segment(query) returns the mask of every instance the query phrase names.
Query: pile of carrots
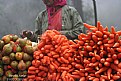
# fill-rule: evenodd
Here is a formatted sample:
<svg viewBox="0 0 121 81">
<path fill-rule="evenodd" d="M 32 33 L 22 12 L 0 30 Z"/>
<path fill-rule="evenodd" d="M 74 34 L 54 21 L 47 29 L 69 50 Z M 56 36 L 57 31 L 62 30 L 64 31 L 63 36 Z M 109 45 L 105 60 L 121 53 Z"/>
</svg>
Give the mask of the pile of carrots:
<svg viewBox="0 0 121 81">
<path fill-rule="evenodd" d="M 38 50 L 34 52 L 33 58 L 35 59 L 32 62 L 32 66 L 29 67 L 28 71 L 28 75 L 26 79 L 23 80 L 26 81 L 34 81 L 32 80 L 39 81 L 76 81 L 74 80 L 83 81 L 115 81 L 121 78 L 121 41 L 120 37 L 121 35 L 121 31 L 117 31 L 116 32 L 115 27 L 112 26 L 110 32 L 109 31 L 108 27 L 103 27 L 100 22 L 97 22 L 97 27 L 84 23 L 84 25 L 88 30 L 87 34 L 80 33 L 82 34 L 78 35 L 78 39 L 73 40 L 69 40 L 63 35 L 59 32 L 55 30 L 48 30 L 44 33 L 42 34 L 41 39 L 38 45 Z"/>
<path fill-rule="evenodd" d="M 111 26 L 111 28 L 109 31 L 108 27 L 106 27 L 104 28 L 98 20 L 97 24 L 97 27 L 89 25 L 85 23 L 84 24 L 85 27 L 88 28 L 89 31 L 85 34 L 81 33 L 78 37 L 79 41 L 78 39 L 77 44 L 79 44 L 79 48 L 78 51 L 80 55 L 83 59 L 83 61 L 82 66 L 85 68 L 80 68 L 81 71 L 85 74 L 87 74 L 84 76 L 80 76 L 86 79 L 84 80 L 86 81 L 90 80 L 91 81 L 115 81 L 119 79 L 120 79 L 121 75 L 121 41 L 120 37 L 121 35 L 121 31 L 116 31 L 114 26 Z"/>
<path fill-rule="evenodd" d="M 32 62 L 32 66 L 28 68 L 28 75 L 26 79 L 23 80 L 26 81 L 34 81 L 32 80 L 39 81 L 75 81 L 74 77 L 75 78 L 79 77 L 81 76 L 76 76 L 71 73 L 75 70 L 75 66 L 78 67 L 80 66 L 78 65 L 76 65 L 75 58 L 77 57 L 78 51 L 75 49 L 78 49 L 79 46 L 71 40 L 69 40 L 65 37 L 67 36 L 61 35 L 61 33 L 55 30 L 47 30 L 43 35 L 42 33 L 41 39 L 38 45 L 38 50 L 34 52 L 33 58 L 35 59 Z"/>
</svg>

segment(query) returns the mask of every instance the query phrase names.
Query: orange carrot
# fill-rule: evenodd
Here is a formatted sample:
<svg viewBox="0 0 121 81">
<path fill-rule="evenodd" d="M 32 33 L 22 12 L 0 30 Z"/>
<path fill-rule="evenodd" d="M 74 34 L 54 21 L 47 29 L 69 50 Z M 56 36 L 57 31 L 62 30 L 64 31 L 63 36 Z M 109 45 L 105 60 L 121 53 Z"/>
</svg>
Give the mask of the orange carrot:
<svg viewBox="0 0 121 81">
<path fill-rule="evenodd" d="M 79 69 L 84 69 L 84 67 L 80 64 L 75 64 L 75 67 Z"/>
<path fill-rule="evenodd" d="M 115 75 L 111 77 L 114 79 L 112 80 L 118 80 L 120 77 L 121 76 Z"/>
<path fill-rule="evenodd" d="M 119 60 L 117 59 L 115 59 L 114 62 L 114 64 L 117 64 L 115 65 L 119 64 Z"/>
<path fill-rule="evenodd" d="M 99 37 L 102 37 L 103 35 L 104 34 L 100 31 L 96 31 L 96 35 Z"/>
<path fill-rule="evenodd" d="M 105 67 L 101 67 L 103 68 L 100 68 L 100 70 L 94 73 L 97 74 L 101 73 L 107 70 L 109 68 Z"/>
<path fill-rule="evenodd" d="M 30 79 L 35 79 L 35 75 L 28 75 L 27 78 Z"/>
<path fill-rule="evenodd" d="M 113 54 L 112 56 L 112 60 L 113 58 L 114 60 L 117 59 L 117 54 Z"/>
<path fill-rule="evenodd" d="M 39 69 L 43 71 L 48 72 L 48 68 L 43 66 L 39 66 Z"/>
<path fill-rule="evenodd" d="M 117 65 L 113 64 L 112 63 L 110 67 L 118 72 L 120 72 L 121 74 L 121 69 L 119 69 L 119 67 Z"/>
<path fill-rule="evenodd" d="M 119 60 L 121 57 L 121 53 L 118 53 L 117 57 L 118 57 Z"/>
<path fill-rule="evenodd" d="M 117 31 L 116 33 L 120 36 L 121 35 L 121 31 Z"/>
<path fill-rule="evenodd" d="M 28 74 L 33 75 L 37 74 L 35 73 L 37 72 L 33 71 L 28 70 Z"/>
<path fill-rule="evenodd" d="M 32 66 L 28 68 L 29 70 L 34 71 L 38 69 L 39 68 L 35 68 L 34 66 Z"/>
<path fill-rule="evenodd" d="M 97 28 L 94 26 L 90 25 L 86 23 L 83 23 L 84 26 L 88 29 L 93 28 Z"/>
<path fill-rule="evenodd" d="M 96 42 L 98 41 L 98 39 L 96 35 L 92 35 L 92 39 Z"/>
<path fill-rule="evenodd" d="M 53 72 L 55 69 L 55 67 L 51 64 L 50 63 L 50 68 Z"/>
<path fill-rule="evenodd" d="M 118 69 L 119 67 L 121 70 L 121 61 L 118 65 Z"/>
<path fill-rule="evenodd" d="M 60 58 L 63 62 L 68 64 L 70 62 L 67 60 L 63 57 Z"/>
<path fill-rule="evenodd" d="M 106 31 L 103 31 L 103 35 L 104 34 L 108 36 L 110 35 L 110 32 Z"/>
<path fill-rule="evenodd" d="M 116 33 L 115 28 L 114 26 L 111 26 L 111 33 L 114 34 Z"/>
<path fill-rule="evenodd" d="M 107 71 L 107 75 L 109 80 L 111 79 L 111 75 L 112 69 L 110 67 Z"/>
<path fill-rule="evenodd" d="M 94 81 L 99 81 L 99 78 L 95 78 L 95 79 L 92 80 Z"/>
<path fill-rule="evenodd" d="M 85 77 L 81 77 L 79 81 L 85 81 L 87 79 Z"/>
<path fill-rule="evenodd" d="M 110 63 L 108 62 L 104 62 L 104 65 L 108 67 L 109 65 L 110 67 Z"/>
<path fill-rule="evenodd" d="M 111 58 L 106 58 L 107 63 L 108 62 L 112 62 L 114 60 Z"/>
<path fill-rule="evenodd" d="M 102 45 L 102 41 L 98 41 L 97 43 L 98 45 Z"/>
<path fill-rule="evenodd" d="M 60 77 L 60 73 L 57 73 L 56 80 L 57 81 L 58 81 Z"/>
<path fill-rule="evenodd" d="M 114 39 L 110 39 L 109 41 L 108 39 L 108 43 L 114 43 Z"/>
<path fill-rule="evenodd" d="M 115 39 L 114 39 L 116 43 L 119 39 L 119 35 L 117 33 L 115 36 Z"/>
<path fill-rule="evenodd" d="M 119 52 L 121 52 L 121 47 L 115 49 Z"/>
<path fill-rule="evenodd" d="M 114 34 L 110 34 L 109 36 L 110 38 L 114 38 L 115 37 Z"/>
<path fill-rule="evenodd" d="M 116 42 L 113 46 L 114 47 L 119 47 L 120 45 L 120 44 Z"/>
</svg>

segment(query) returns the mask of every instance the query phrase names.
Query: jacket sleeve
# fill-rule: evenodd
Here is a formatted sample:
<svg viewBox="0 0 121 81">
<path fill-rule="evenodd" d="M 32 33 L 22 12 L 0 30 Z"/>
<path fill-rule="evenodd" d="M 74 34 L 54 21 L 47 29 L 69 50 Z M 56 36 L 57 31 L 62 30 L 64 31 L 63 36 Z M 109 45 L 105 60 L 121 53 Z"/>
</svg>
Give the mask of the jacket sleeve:
<svg viewBox="0 0 121 81">
<path fill-rule="evenodd" d="M 72 28 L 73 29 L 69 30 L 60 31 L 61 33 L 67 36 L 67 38 L 72 39 L 77 39 L 79 34 L 83 32 L 84 30 L 84 28 L 82 20 L 79 14 L 75 8 L 74 7 L 70 7 L 70 14 L 69 12 L 70 16 L 70 19 L 72 23 L 69 24 L 72 24 Z"/>
</svg>

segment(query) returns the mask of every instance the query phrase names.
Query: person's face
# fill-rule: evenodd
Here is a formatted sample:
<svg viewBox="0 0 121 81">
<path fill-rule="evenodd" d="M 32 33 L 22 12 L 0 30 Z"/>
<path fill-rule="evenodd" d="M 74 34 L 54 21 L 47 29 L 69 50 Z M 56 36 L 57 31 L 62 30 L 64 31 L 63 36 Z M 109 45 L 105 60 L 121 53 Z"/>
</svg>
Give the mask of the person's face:
<svg viewBox="0 0 121 81">
<path fill-rule="evenodd" d="M 45 4 L 49 6 L 52 5 L 53 5 L 54 1 L 55 0 L 42 0 Z"/>
</svg>

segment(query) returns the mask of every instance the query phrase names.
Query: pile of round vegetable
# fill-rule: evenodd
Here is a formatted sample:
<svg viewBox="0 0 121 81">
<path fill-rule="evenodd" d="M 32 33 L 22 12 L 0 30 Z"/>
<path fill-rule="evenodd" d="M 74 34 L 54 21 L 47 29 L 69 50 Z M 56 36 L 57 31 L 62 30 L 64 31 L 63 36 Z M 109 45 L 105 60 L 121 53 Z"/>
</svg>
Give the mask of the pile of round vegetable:
<svg viewBox="0 0 121 81">
<path fill-rule="evenodd" d="M 23 80 L 28 81 L 34 81 L 32 80 L 41 81 L 73 81 L 77 80 L 82 81 L 115 81 L 119 79 L 120 79 L 121 75 L 121 61 L 120 63 L 121 57 L 121 38 L 120 40 L 121 31 L 116 31 L 114 27 L 112 26 L 110 31 L 109 33 L 108 27 L 103 27 L 100 22 L 97 22 L 97 27 L 89 25 L 85 23 L 84 22 L 84 26 L 89 30 L 86 34 L 80 33 L 82 34 L 78 35 L 78 39 L 73 40 L 69 40 L 63 35 L 57 31 L 55 30 L 48 30 L 44 33 L 42 34 L 41 39 L 38 45 L 38 50 L 34 52 L 34 56 L 33 54 L 34 60 L 32 61 L 32 65 L 28 70 L 28 77 L 25 79 Z"/>
</svg>

